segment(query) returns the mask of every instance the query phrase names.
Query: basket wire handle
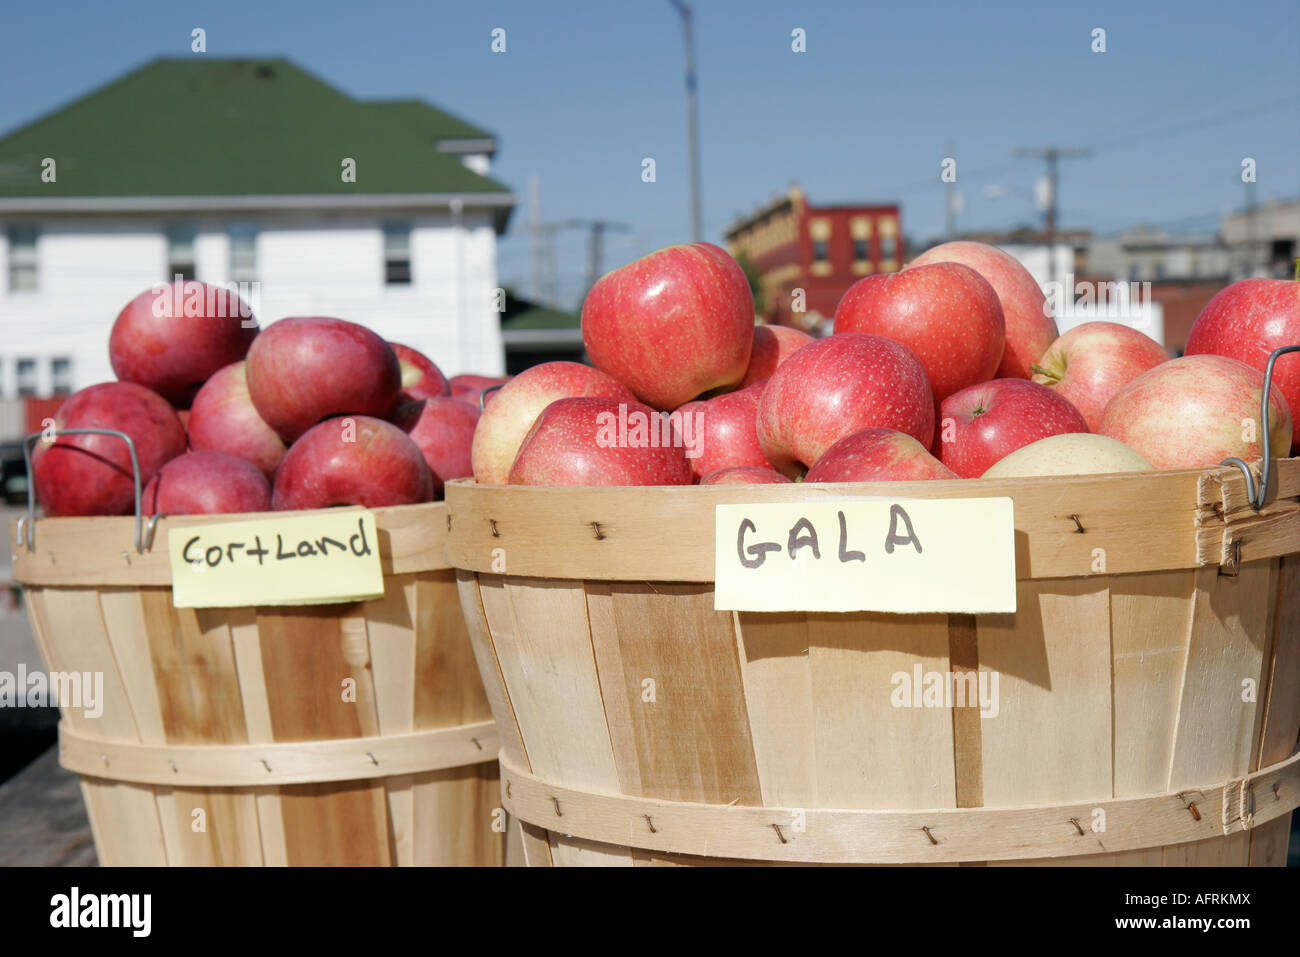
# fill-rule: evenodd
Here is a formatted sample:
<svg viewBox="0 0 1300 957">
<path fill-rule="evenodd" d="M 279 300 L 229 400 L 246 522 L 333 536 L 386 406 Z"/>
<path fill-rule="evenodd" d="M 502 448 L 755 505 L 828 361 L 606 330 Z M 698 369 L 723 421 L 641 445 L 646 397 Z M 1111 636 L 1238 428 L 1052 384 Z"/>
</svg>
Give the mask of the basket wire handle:
<svg viewBox="0 0 1300 957">
<path fill-rule="evenodd" d="M 1260 417 L 1262 429 L 1261 438 L 1263 449 L 1260 484 L 1256 486 L 1253 474 L 1248 464 L 1238 457 L 1230 457 L 1222 461 L 1220 465 L 1238 467 L 1245 477 L 1249 498 L 1255 511 L 1259 511 L 1264 507 L 1268 489 L 1271 467 L 1271 455 L 1269 409 L 1274 365 L 1279 357 L 1286 354 L 1300 351 L 1300 344 L 1279 347 L 1271 353 L 1266 365 L 1262 395 Z"/>
<path fill-rule="evenodd" d="M 504 383 L 489 386 L 481 390 L 478 397 L 478 406 L 481 413 L 485 410 L 486 402 L 486 398 L 489 393 L 497 391 L 504 387 Z"/>
<path fill-rule="evenodd" d="M 23 442 L 24 457 L 27 476 L 27 513 L 18 521 L 18 544 L 25 546 L 28 551 L 35 551 L 35 518 L 36 500 L 34 474 L 32 464 L 32 447 L 36 441 L 43 439 L 51 441 L 60 437 L 80 434 L 113 436 L 122 439 L 127 445 L 132 466 L 134 493 L 135 547 L 137 553 L 142 554 L 152 546 L 153 535 L 159 515 L 150 520 L 147 538 L 145 532 L 142 505 L 142 492 L 141 473 L 135 443 L 129 435 L 118 430 L 88 427 L 37 432 L 27 435 Z"/>
</svg>

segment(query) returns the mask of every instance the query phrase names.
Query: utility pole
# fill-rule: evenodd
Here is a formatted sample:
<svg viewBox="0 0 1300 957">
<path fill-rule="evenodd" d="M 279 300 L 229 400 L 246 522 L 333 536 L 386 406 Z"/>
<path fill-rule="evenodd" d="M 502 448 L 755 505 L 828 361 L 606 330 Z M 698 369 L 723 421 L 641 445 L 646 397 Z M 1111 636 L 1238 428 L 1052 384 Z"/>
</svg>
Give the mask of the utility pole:
<svg viewBox="0 0 1300 957">
<path fill-rule="evenodd" d="M 530 295 L 534 302 L 539 302 L 542 294 L 542 277 L 543 265 L 540 179 L 537 174 L 530 174 L 528 181 L 528 210 L 529 214 L 528 225 L 532 266 L 532 271 Z"/>
<path fill-rule="evenodd" d="M 1245 183 L 1246 197 L 1246 211 L 1248 227 L 1248 239 L 1244 278 L 1253 278 L 1256 274 L 1259 263 L 1259 250 L 1258 207 L 1256 195 L 1256 187 L 1253 180 L 1249 180 Z"/>
<path fill-rule="evenodd" d="M 945 182 L 945 239 L 951 241 L 955 239 L 955 193 L 956 185 L 955 176 Z M 955 162 L 955 147 L 950 144 L 947 149 L 946 156 Z"/>
<path fill-rule="evenodd" d="M 686 88 L 688 115 L 688 139 L 690 174 L 692 235 L 695 242 L 702 239 L 702 221 L 699 179 L 699 154 L 697 100 L 697 80 L 695 64 L 693 32 L 693 12 L 691 7 L 682 0 L 669 0 L 681 19 L 686 59 Z"/>
<path fill-rule="evenodd" d="M 568 228 L 586 228 L 590 230 L 589 247 L 589 257 L 584 296 L 603 274 L 603 240 L 606 232 L 628 233 L 633 228 L 629 224 L 596 219 L 590 220 L 574 219 L 566 221 L 563 225 Z"/>
<path fill-rule="evenodd" d="M 1045 231 L 1049 255 L 1049 269 L 1052 274 L 1051 278 L 1055 282 L 1057 274 L 1055 256 L 1058 204 L 1058 161 L 1063 158 L 1081 158 L 1090 156 L 1092 151 L 1087 148 L 1060 148 L 1052 145 L 1046 147 L 1032 148 L 1019 147 L 1014 150 L 1014 155 L 1045 159 L 1047 164 L 1048 196 L 1045 213 Z"/>
</svg>

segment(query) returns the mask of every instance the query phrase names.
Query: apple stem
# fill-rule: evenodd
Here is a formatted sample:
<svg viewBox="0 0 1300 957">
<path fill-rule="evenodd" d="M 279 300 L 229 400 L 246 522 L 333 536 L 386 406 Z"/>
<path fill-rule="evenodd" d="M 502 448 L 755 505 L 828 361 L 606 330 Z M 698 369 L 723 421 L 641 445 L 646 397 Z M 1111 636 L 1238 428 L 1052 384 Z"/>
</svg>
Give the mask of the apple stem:
<svg viewBox="0 0 1300 957">
<path fill-rule="evenodd" d="M 1030 368 L 1033 373 L 1039 374 L 1047 377 L 1055 381 L 1060 381 L 1062 377 L 1059 375 L 1036 364 L 1032 364 Z"/>
</svg>

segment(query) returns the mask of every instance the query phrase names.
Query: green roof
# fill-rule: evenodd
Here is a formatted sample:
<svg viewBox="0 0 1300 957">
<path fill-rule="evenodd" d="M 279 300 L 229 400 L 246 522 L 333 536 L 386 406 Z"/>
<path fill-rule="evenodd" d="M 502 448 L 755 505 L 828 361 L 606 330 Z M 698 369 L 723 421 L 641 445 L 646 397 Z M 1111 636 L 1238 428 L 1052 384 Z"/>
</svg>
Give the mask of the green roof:
<svg viewBox="0 0 1300 957">
<path fill-rule="evenodd" d="M 492 152 L 493 135 L 428 104 L 416 100 L 366 101 L 355 100 L 284 59 L 217 59 L 198 57 L 156 60 L 50 114 L 0 138 L 0 198 L 263 196 L 388 194 L 509 194 L 506 186 L 466 168 L 455 154 L 455 140 L 488 142 L 462 145 L 461 151 Z M 42 182 L 42 161 L 48 156 L 57 162 L 57 182 Z M 356 160 L 356 183 L 342 182 L 343 159 Z"/>
<path fill-rule="evenodd" d="M 526 330 L 581 329 L 581 319 L 579 315 L 550 308 L 516 296 L 507 289 L 505 309 L 502 313 L 501 326 L 505 331 Z"/>
</svg>

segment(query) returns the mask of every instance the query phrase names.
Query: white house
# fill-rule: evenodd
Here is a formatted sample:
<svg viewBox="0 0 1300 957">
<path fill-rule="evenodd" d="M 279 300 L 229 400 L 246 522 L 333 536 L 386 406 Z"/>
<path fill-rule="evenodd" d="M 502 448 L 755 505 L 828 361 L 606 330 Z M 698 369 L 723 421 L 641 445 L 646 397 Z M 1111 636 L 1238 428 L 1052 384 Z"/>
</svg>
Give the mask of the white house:
<svg viewBox="0 0 1300 957">
<path fill-rule="evenodd" d="M 493 136 L 421 101 L 356 101 L 285 60 L 225 60 L 197 57 L 157 60 L 0 139 L 0 398 L 62 393 L 113 378 L 106 347 L 112 319 L 131 297 L 177 275 L 206 281 L 244 283 L 261 325 L 289 315 L 331 315 L 363 323 L 385 337 L 425 351 L 447 374 L 504 372 L 495 239 L 504 230 L 516 197 L 487 175 L 496 146 Z"/>
</svg>

